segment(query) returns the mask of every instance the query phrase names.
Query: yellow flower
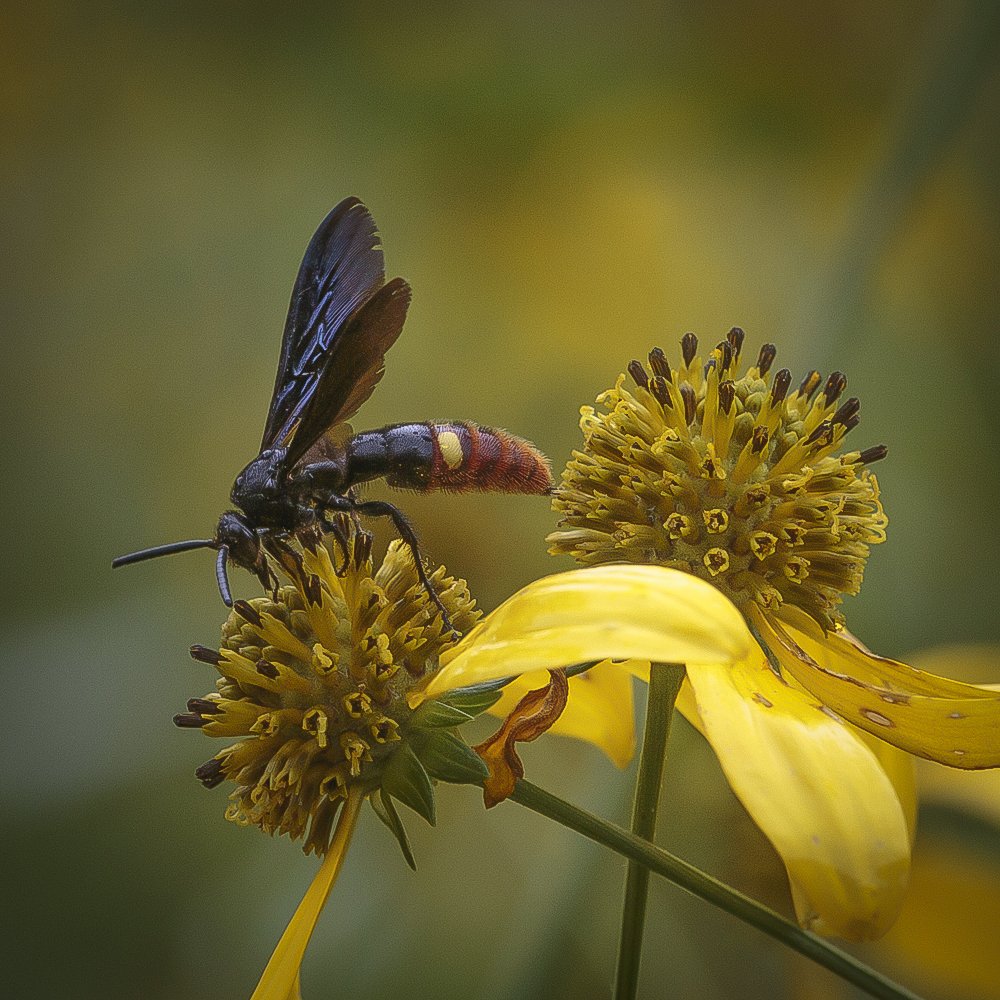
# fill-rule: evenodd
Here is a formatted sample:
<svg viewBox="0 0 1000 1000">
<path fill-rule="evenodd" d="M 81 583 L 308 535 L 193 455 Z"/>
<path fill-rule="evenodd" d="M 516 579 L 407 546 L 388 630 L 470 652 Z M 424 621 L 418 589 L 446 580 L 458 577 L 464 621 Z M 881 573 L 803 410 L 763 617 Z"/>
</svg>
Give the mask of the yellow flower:
<svg viewBox="0 0 1000 1000">
<path fill-rule="evenodd" d="M 425 675 L 436 670 L 440 654 L 453 640 L 417 574 L 407 545 L 393 543 L 379 568 L 373 568 L 370 537 L 345 518 L 339 525 L 343 562 L 336 567 L 328 550 L 317 542 L 274 550 L 270 555 L 291 582 L 266 598 L 237 602 L 223 629 L 220 649 L 193 646 L 192 657 L 215 667 L 219 675 L 214 692 L 188 702 L 188 711 L 175 717 L 176 724 L 231 741 L 195 772 L 206 788 L 233 781 L 226 818 L 240 825 L 256 825 L 266 832 L 304 840 L 304 849 L 326 857 L 270 960 L 254 994 L 255 1000 L 294 1000 L 298 995 L 298 971 L 311 933 L 342 864 L 363 802 L 367 799 L 398 840 L 408 861 L 413 862 L 394 800 L 401 801 L 434 823 L 433 779 L 463 782 L 481 780 L 486 768 L 454 731 L 488 705 L 494 697 L 432 702 L 413 712 L 406 696 Z M 429 579 L 456 627 L 467 630 L 480 617 L 465 585 L 438 568 Z"/>
<path fill-rule="evenodd" d="M 869 464 L 886 456 L 884 446 L 834 454 L 858 421 L 859 401 L 839 402 L 847 381 L 838 371 L 825 380 L 811 371 L 793 393 L 787 369 L 767 379 L 776 351 L 766 344 L 754 365 L 741 374 L 742 331 L 735 328 L 703 364 L 693 334 L 682 340 L 683 366 L 674 370 L 658 348 L 649 354 L 649 366 L 628 365 L 636 388 L 626 389 L 624 376 L 581 414 L 584 444 L 567 466 L 553 503 L 564 519 L 549 539 L 553 553 L 568 553 L 590 567 L 538 581 L 514 596 L 447 654 L 422 694 L 437 698 L 455 687 L 524 673 L 496 707 L 505 709 L 541 678 L 540 669 L 631 656 L 629 664 L 603 664 L 571 680 L 568 709 L 553 729 L 593 741 L 621 766 L 630 758 L 633 742 L 631 696 L 621 668 L 648 677 L 645 661 L 685 663 L 688 674 L 677 705 L 713 745 L 731 787 L 785 860 L 799 922 L 817 932 L 854 939 L 878 937 L 892 924 L 906 889 L 915 810 L 912 753 L 959 768 L 1000 766 L 1000 695 L 873 655 L 845 629 L 838 607 L 843 595 L 858 592 L 870 545 L 884 541 L 886 520 Z M 638 639 L 660 625 L 675 638 L 656 655 L 640 654 Z M 615 632 L 606 619 L 627 604 L 634 615 Z"/>
<path fill-rule="evenodd" d="M 439 697 L 426 689 L 455 642 L 417 575 L 408 546 L 393 542 L 380 566 L 372 565 L 371 537 L 343 518 L 336 533 L 342 558 L 336 558 L 316 539 L 269 552 L 275 566 L 290 582 L 268 597 L 237 602 L 223 627 L 220 648 L 192 647 L 192 657 L 218 670 L 215 691 L 188 702 L 188 711 L 174 717 L 176 725 L 230 741 L 195 772 L 208 789 L 233 781 L 226 819 L 303 841 L 304 850 L 326 857 L 282 936 L 253 995 L 254 1000 L 298 1000 L 299 970 L 310 936 L 343 863 L 361 807 L 367 799 L 396 838 L 408 863 L 414 863 L 395 801 L 400 801 L 434 823 L 434 781 L 482 784 L 487 768 L 455 731 L 497 701 L 497 691 L 448 692 Z M 689 589 L 657 587 L 662 569 L 628 566 L 604 581 L 605 570 L 586 571 L 587 583 L 571 588 L 575 611 L 569 622 L 555 621 L 551 639 L 573 663 L 597 648 L 617 657 L 732 660 L 744 655 L 750 641 L 734 608 L 711 587 L 685 577 Z M 479 614 L 464 582 L 448 576 L 440 566 L 429 578 L 456 628 L 474 635 Z M 530 669 L 532 627 L 523 629 L 515 614 L 502 629 L 529 638 L 527 646 L 504 640 L 508 664 Z M 492 617 L 481 635 L 485 645 L 501 615 Z M 557 591 L 566 577 L 553 580 Z"/>
</svg>

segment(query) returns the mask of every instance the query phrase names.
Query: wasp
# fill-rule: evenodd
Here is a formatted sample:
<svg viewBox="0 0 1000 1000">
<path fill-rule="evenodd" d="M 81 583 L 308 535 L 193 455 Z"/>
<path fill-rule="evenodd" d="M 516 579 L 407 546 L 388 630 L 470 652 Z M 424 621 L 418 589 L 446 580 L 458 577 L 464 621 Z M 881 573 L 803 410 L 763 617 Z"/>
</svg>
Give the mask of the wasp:
<svg viewBox="0 0 1000 1000">
<path fill-rule="evenodd" d="M 548 460 L 529 442 L 504 431 L 467 422 L 402 423 L 357 433 L 347 424 L 383 378 L 385 354 L 400 335 L 411 298 L 411 287 L 400 277 L 386 282 L 380 236 L 370 212 L 357 198 L 348 198 L 333 207 L 308 243 L 292 292 L 274 386 L 258 455 L 237 475 L 230 495 L 235 508 L 221 514 L 213 538 L 186 540 L 144 549 L 113 559 L 113 568 L 196 548 L 215 549 L 217 586 L 227 607 L 233 604 L 227 566 L 230 562 L 255 574 L 265 589 L 273 591 L 278 584 L 267 554 L 293 537 L 332 533 L 340 538 L 339 515 L 388 517 L 412 553 L 419 578 L 450 628 L 447 615 L 426 574 L 413 525 L 395 504 L 381 500 L 360 500 L 354 488 L 377 478 L 405 491 L 487 491 L 543 495 L 553 488 Z"/>
</svg>

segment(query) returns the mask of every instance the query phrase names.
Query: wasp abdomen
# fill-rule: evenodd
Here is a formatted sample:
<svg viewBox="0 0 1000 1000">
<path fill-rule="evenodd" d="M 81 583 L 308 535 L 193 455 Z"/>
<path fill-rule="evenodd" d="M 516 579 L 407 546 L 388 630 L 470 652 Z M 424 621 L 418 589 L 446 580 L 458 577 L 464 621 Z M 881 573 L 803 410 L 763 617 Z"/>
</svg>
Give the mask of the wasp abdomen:
<svg viewBox="0 0 1000 1000">
<path fill-rule="evenodd" d="M 553 485 L 548 460 L 529 442 L 499 429 L 465 423 L 430 423 L 434 447 L 434 457 L 427 489 L 456 492 L 485 491 L 531 494 L 545 494 Z"/>
<path fill-rule="evenodd" d="M 389 486 L 420 491 L 440 490 L 454 492 L 490 491 L 529 494 L 545 494 L 553 484 L 547 460 L 531 443 L 501 430 L 463 422 L 400 424 L 355 434 L 346 445 L 345 487 L 384 476 Z"/>
</svg>

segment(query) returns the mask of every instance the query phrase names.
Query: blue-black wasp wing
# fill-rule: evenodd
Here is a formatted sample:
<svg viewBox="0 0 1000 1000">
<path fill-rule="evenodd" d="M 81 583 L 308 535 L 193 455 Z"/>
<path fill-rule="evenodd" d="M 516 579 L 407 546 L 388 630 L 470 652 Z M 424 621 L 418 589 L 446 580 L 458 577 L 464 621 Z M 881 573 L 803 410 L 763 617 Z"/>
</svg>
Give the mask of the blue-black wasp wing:
<svg viewBox="0 0 1000 1000">
<path fill-rule="evenodd" d="M 330 428 L 348 420 L 369 397 L 384 373 L 384 356 L 401 333 L 411 296 L 410 286 L 402 278 L 394 278 L 378 290 L 355 314 L 332 342 L 316 388 L 302 414 L 288 447 L 283 465 L 284 471 L 290 471 Z"/>
<path fill-rule="evenodd" d="M 290 436 L 304 438 L 294 450 L 303 453 L 311 442 L 304 439 L 314 432 L 316 421 L 309 416 L 316 404 L 332 418 L 315 433 L 316 437 L 337 419 L 347 419 L 347 405 L 359 406 L 370 393 L 381 375 L 382 357 L 400 330 L 379 349 L 364 342 L 367 326 L 350 322 L 385 286 L 383 255 L 375 223 L 365 206 L 357 198 L 348 198 L 336 205 L 318 227 L 305 252 L 291 296 L 273 392 L 260 450 L 287 443 Z M 344 372 L 330 369 L 346 364 Z M 295 463 L 290 454 L 287 468 Z M 358 396 L 363 384 L 367 392 Z"/>
</svg>

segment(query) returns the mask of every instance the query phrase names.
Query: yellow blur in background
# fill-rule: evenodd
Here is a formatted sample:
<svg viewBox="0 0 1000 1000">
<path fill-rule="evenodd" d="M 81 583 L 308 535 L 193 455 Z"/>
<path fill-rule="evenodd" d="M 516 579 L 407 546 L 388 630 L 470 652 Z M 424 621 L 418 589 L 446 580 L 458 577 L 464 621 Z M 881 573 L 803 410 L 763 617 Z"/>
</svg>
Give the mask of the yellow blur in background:
<svg viewBox="0 0 1000 1000">
<path fill-rule="evenodd" d="M 889 543 L 872 553 L 863 594 L 848 607 L 852 628 L 870 645 L 898 657 L 935 644 L 997 641 L 998 367 L 996 277 L 1000 260 L 1000 13 L 993 3 L 864 4 L 510 4 L 420 11 L 378 3 L 273 9 L 273 5 L 42 4 L 0 16 L 3 234 L 4 620 L 4 696 L 2 978 L 11 997 L 246 997 L 316 866 L 297 847 L 224 822 L 225 791 L 205 792 L 191 773 L 215 748 L 169 721 L 209 678 L 185 653 L 192 643 L 214 644 L 223 617 L 208 553 L 193 553 L 110 573 L 110 557 L 138 547 L 211 533 L 237 471 L 254 455 L 270 394 L 288 296 L 307 239 L 330 206 L 351 193 L 366 202 L 382 230 L 388 274 L 409 279 L 415 299 L 382 383 L 354 422 L 359 429 L 402 420 L 471 419 L 532 438 L 560 470 L 579 438 L 577 410 L 656 344 L 674 358 L 686 330 L 713 344 L 734 324 L 746 328 L 748 354 L 770 340 L 793 373 L 841 368 L 864 408 L 855 446 L 890 445 L 878 474 L 890 523 Z M 419 871 L 410 873 L 387 832 L 367 813 L 303 968 L 305 997 L 601 998 L 610 995 L 624 864 L 510 804 L 486 814 L 472 789 L 444 788 L 436 831 L 407 816 Z M 749 929 L 658 882 L 651 892 L 643 984 L 646 996 L 825 998 L 857 995 Z M 553 517 L 538 497 L 402 497 L 429 555 L 466 580 L 486 610 L 536 576 L 569 566 L 544 554 Z M 681 727 L 673 739 L 659 838 L 666 847 L 788 912 L 771 850 L 737 807 L 708 751 Z M 973 892 L 1000 879 L 1000 820 L 954 805 L 933 811 L 913 882 L 932 901 L 954 890 L 960 939 L 995 942 L 1000 916 Z M 523 751 L 531 779 L 608 817 L 627 822 L 633 774 L 617 772 L 595 749 L 550 737 Z M 910 987 L 953 1000 L 1000 996 L 1000 969 L 943 979 L 921 959 L 947 936 L 917 921 L 912 944 L 893 938 L 858 953 Z M 988 659 L 974 680 L 1000 682 L 1000 663 Z M 249 597 L 257 583 L 236 572 L 233 586 Z"/>
</svg>

